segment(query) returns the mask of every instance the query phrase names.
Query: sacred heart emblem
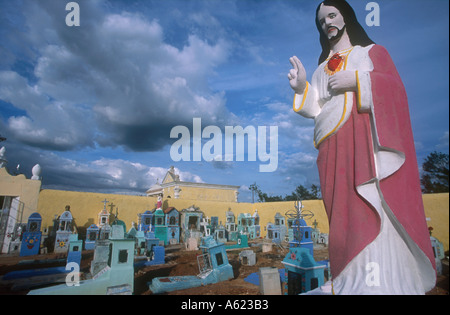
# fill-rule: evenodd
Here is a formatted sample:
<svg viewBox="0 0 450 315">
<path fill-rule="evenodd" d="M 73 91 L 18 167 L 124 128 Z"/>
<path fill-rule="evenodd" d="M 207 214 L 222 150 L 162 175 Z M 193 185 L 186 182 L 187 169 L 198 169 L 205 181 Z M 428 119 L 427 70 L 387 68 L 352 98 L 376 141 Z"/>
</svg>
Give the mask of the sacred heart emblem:
<svg viewBox="0 0 450 315">
<path fill-rule="evenodd" d="M 328 69 L 333 72 L 336 71 L 341 64 L 343 60 L 343 58 L 337 53 L 335 54 L 334 54 L 328 62 L 327 65 Z"/>
</svg>

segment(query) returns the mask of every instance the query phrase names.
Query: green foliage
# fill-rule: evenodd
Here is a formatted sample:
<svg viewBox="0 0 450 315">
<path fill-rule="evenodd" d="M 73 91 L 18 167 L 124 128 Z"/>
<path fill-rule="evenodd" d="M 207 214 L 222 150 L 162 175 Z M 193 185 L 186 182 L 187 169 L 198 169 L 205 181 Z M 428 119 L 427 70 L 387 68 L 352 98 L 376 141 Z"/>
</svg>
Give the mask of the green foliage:
<svg viewBox="0 0 450 315">
<path fill-rule="evenodd" d="M 422 191 L 424 193 L 438 193 L 449 192 L 449 155 L 435 151 L 428 155 L 424 162 L 422 167 L 423 171 L 421 179 Z"/>
<path fill-rule="evenodd" d="M 254 183 L 249 187 L 253 194 L 258 197 L 257 202 L 266 202 L 285 201 L 308 200 L 312 200 L 321 199 L 320 187 L 313 184 L 310 189 L 308 189 L 302 185 L 297 186 L 295 190 L 291 194 L 284 196 L 269 196 L 268 194 L 261 191 L 256 183 Z"/>
</svg>

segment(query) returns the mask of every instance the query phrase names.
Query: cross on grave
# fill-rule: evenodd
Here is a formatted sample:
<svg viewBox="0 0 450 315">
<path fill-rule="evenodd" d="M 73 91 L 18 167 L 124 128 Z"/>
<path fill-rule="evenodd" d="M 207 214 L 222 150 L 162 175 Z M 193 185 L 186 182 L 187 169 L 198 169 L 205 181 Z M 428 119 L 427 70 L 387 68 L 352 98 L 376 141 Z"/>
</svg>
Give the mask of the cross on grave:
<svg viewBox="0 0 450 315">
<path fill-rule="evenodd" d="M 295 206 L 294 206 L 299 214 L 300 214 L 302 209 L 303 209 L 303 205 L 301 201 L 297 200 L 295 203 Z"/>
<path fill-rule="evenodd" d="M 318 229 L 317 228 L 318 223 L 315 219 L 312 225 L 314 226 L 314 229 Z"/>
<path fill-rule="evenodd" d="M 104 208 L 106 211 L 106 204 L 110 201 L 106 200 L 106 197 L 104 201 L 102 201 L 104 204 Z"/>
<path fill-rule="evenodd" d="M 114 212 L 113 211 L 113 209 L 115 205 L 112 203 L 109 205 L 110 209 L 110 213 Z"/>
<path fill-rule="evenodd" d="M 207 230 L 207 227 L 208 223 L 206 218 L 203 218 L 201 223 L 199 224 L 202 226 L 203 226 L 205 232 L 205 236 L 209 236 L 210 235 L 209 230 L 208 228 Z"/>
</svg>

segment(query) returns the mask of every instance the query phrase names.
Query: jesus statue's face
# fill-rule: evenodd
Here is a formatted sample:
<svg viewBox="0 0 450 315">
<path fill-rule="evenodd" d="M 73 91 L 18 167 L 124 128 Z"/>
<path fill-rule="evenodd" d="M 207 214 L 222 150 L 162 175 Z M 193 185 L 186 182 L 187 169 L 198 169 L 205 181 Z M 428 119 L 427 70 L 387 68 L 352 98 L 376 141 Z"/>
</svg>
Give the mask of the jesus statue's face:
<svg viewBox="0 0 450 315">
<path fill-rule="evenodd" d="M 340 39 L 342 35 L 345 31 L 345 23 L 344 18 L 337 8 L 331 6 L 327 6 L 322 4 L 319 10 L 318 15 L 318 19 L 321 26 L 322 30 L 327 37 L 331 41 L 335 41 Z"/>
</svg>

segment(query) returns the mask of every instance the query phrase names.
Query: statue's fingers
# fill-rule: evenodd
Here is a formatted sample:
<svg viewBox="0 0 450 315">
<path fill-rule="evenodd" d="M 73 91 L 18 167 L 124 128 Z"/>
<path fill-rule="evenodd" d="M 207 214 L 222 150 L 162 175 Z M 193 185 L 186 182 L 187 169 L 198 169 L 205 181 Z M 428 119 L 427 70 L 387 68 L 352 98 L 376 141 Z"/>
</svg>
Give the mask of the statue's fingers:
<svg viewBox="0 0 450 315">
<path fill-rule="evenodd" d="M 291 69 L 290 71 L 290 75 L 292 78 L 296 78 L 298 74 L 298 70 L 296 69 Z"/>
<path fill-rule="evenodd" d="M 292 56 L 289 60 L 291 64 L 294 68 L 297 72 L 298 70 L 299 69 L 297 60 L 299 61 L 297 57 L 295 55 L 293 58 Z"/>
<path fill-rule="evenodd" d="M 303 67 L 303 66 L 300 60 L 297 56 L 293 56 L 295 57 L 292 57 L 293 61 L 294 61 L 295 65 L 294 67 L 298 70 Z"/>
</svg>

